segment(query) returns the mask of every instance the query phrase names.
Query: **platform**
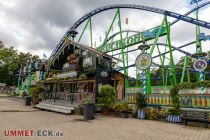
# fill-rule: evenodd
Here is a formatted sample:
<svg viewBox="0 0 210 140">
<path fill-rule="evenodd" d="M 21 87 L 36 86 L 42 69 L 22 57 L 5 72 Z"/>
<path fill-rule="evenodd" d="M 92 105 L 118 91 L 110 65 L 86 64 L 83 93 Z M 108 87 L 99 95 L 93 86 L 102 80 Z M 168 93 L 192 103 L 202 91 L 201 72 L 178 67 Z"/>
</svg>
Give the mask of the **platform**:
<svg viewBox="0 0 210 140">
<path fill-rule="evenodd" d="M 69 104 L 62 102 L 49 102 L 45 101 L 47 102 L 41 102 L 34 107 L 36 108 L 43 109 L 45 110 L 57 112 L 67 114 L 71 114 L 74 109 L 79 105 L 77 104 L 73 104 L 67 103 Z"/>
</svg>

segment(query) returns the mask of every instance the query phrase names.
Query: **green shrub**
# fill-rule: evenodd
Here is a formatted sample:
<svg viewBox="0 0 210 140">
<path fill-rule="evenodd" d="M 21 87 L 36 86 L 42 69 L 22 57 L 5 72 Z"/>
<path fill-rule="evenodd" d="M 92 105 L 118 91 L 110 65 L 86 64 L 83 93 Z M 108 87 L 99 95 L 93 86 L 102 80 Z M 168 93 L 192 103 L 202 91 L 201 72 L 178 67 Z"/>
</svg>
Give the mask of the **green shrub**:
<svg viewBox="0 0 210 140">
<path fill-rule="evenodd" d="M 137 93 L 136 105 L 138 109 L 142 109 L 146 107 L 146 95 L 145 95 L 141 93 Z"/>
<path fill-rule="evenodd" d="M 161 117 L 161 118 L 165 117 L 168 113 L 168 109 L 162 108 L 161 110 L 160 108 L 159 114 Z"/>
<path fill-rule="evenodd" d="M 114 106 L 114 110 L 118 112 L 123 112 L 128 111 L 128 103 L 124 101 L 119 101 L 121 102 L 116 102 Z"/>
<path fill-rule="evenodd" d="M 149 107 L 151 108 L 147 108 L 147 118 L 150 120 L 157 120 L 161 118 L 161 115 L 157 112 L 156 111 L 153 107 Z"/>
<path fill-rule="evenodd" d="M 185 82 L 178 84 L 177 87 L 179 90 L 184 89 L 193 89 L 201 87 L 206 87 L 204 88 L 209 87 L 210 87 L 210 81 L 206 80 L 202 81 L 200 81 L 195 83 Z"/>
<path fill-rule="evenodd" d="M 88 104 L 93 103 L 93 102 L 92 98 L 93 100 L 92 96 L 88 96 L 83 100 L 83 104 Z"/>
<path fill-rule="evenodd" d="M 79 79 L 87 79 L 87 75 L 83 73 L 79 75 Z"/>
<path fill-rule="evenodd" d="M 176 87 L 171 88 L 170 93 L 171 100 L 173 108 L 168 111 L 171 115 L 180 115 L 181 113 L 180 107 L 180 103 L 178 91 L 179 91 L 178 87 L 174 86 Z"/>
<path fill-rule="evenodd" d="M 83 105 L 79 105 L 79 106 L 75 108 L 74 113 L 76 115 L 83 115 L 84 110 L 84 106 Z"/>
<path fill-rule="evenodd" d="M 39 99 L 39 94 L 44 91 L 44 88 L 39 86 L 34 86 L 36 87 L 31 87 L 29 92 L 31 95 L 33 99 Z"/>
<path fill-rule="evenodd" d="M 115 102 L 116 98 L 116 92 L 115 88 L 109 85 L 102 85 L 101 90 L 100 88 L 99 94 L 97 100 L 98 98 L 98 103 L 103 105 L 101 106 L 104 108 L 110 108 L 108 109 L 112 108 Z"/>
</svg>

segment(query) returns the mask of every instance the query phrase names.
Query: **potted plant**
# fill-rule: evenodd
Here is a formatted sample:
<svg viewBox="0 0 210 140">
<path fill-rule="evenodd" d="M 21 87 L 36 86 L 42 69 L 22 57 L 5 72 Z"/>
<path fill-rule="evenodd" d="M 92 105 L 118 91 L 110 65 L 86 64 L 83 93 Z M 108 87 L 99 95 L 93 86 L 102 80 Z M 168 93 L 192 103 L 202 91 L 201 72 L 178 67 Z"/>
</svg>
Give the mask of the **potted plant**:
<svg viewBox="0 0 210 140">
<path fill-rule="evenodd" d="M 115 102 L 116 96 L 116 92 L 115 88 L 110 85 L 102 85 L 100 89 L 99 94 L 97 99 L 99 104 L 101 104 L 102 110 L 102 114 L 105 115 L 109 114 L 109 109 L 112 108 Z"/>
<path fill-rule="evenodd" d="M 146 105 L 146 95 L 145 95 L 141 93 L 137 93 L 136 105 L 138 110 L 137 113 L 137 118 L 141 119 L 145 119 L 146 117 L 146 113 L 145 109 Z"/>
<path fill-rule="evenodd" d="M 84 110 L 83 114 L 84 116 L 84 120 L 90 120 L 94 119 L 94 108 L 95 106 L 92 100 L 92 97 L 89 96 L 85 98 L 83 102 L 84 106 Z"/>
<path fill-rule="evenodd" d="M 87 75 L 85 73 L 81 73 L 79 76 L 79 79 L 87 79 Z"/>
<path fill-rule="evenodd" d="M 160 111 L 159 113 L 154 107 L 147 107 L 147 112 L 146 110 L 147 114 L 146 117 L 147 115 L 147 119 L 152 120 L 156 120 L 161 119 L 162 115 L 161 117 Z"/>
<path fill-rule="evenodd" d="M 116 102 L 114 106 L 115 114 L 115 116 L 120 116 L 121 117 L 128 118 L 128 103 L 123 101 L 119 101 L 121 102 Z"/>
<path fill-rule="evenodd" d="M 32 101 L 33 105 L 34 105 L 38 104 L 41 99 L 40 98 L 40 93 L 44 91 L 44 88 L 39 86 L 35 86 L 30 88 L 30 92 L 28 93 L 30 93 L 32 97 Z"/>
<path fill-rule="evenodd" d="M 177 87 L 173 87 L 170 91 L 170 93 L 172 105 L 173 108 L 169 109 L 168 112 L 167 117 L 166 115 L 166 120 L 170 122 L 179 123 L 181 122 L 181 115 L 180 104 L 178 92 L 178 88 Z"/>
<path fill-rule="evenodd" d="M 76 115 L 83 115 L 84 113 L 83 114 L 84 110 L 84 105 L 81 104 L 79 105 L 76 107 L 75 106 L 74 113 Z"/>
</svg>

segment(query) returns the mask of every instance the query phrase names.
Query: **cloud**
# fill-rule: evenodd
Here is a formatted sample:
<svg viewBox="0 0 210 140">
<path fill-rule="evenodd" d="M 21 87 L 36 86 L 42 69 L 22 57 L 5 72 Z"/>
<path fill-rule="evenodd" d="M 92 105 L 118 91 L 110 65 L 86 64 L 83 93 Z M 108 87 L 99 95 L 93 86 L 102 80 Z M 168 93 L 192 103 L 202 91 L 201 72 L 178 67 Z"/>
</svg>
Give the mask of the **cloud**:
<svg viewBox="0 0 210 140">
<path fill-rule="evenodd" d="M 68 29 L 68 28 L 72 26 L 76 20 L 92 10 L 104 6 L 114 4 L 133 4 L 142 5 L 160 8 L 183 14 L 192 9 L 196 5 L 189 5 L 189 0 L 176 0 L 172 1 L 166 0 L 115 0 L 70 0 L 35 0 L 31 1 L 27 0 L 9 0 L 0 2 L 0 9 L 1 7 L 0 16 L 1 20 L 0 25 L 0 40 L 3 40 L 7 46 L 13 46 L 20 51 L 29 51 L 42 57 L 42 54 L 45 53 L 49 56 L 60 40 Z M 121 9 L 121 14 L 122 28 L 127 30 L 127 28 L 141 31 L 160 25 L 163 18 L 163 15 L 147 12 L 141 10 Z M 179 46 L 188 42 L 195 40 L 195 26 L 185 22 L 179 22 L 171 27 L 171 37 L 172 45 Z M 93 38 L 93 42 L 97 42 L 97 46 L 101 44 L 99 40 L 100 36 L 104 39 L 105 33 L 110 25 L 116 11 L 117 10 L 111 10 L 99 14 L 93 17 L 92 18 Z M 206 7 L 200 10 L 199 19 L 210 22 L 209 12 L 210 14 L 210 7 Z M 89 30 L 87 30 L 84 35 L 81 43 L 90 45 L 90 41 Z M 139 52 L 129 54 L 129 63 L 133 63 Z M 194 54 L 195 50 L 193 45 L 183 49 Z M 109 34 L 119 31 L 117 20 L 114 24 L 114 31 Z M 174 53 L 175 60 L 178 61 L 182 54 L 175 52 Z M 202 27 L 200 31 L 209 35 L 210 31 Z M 208 47 L 210 44 L 208 40 L 207 42 L 203 43 L 206 51 Z M 81 32 L 85 24 L 84 22 L 77 30 Z M 125 25 L 125 18 L 129 17 L 129 25 Z M 165 43 L 165 37 L 161 37 L 158 41 Z M 195 17 L 195 12 L 189 16 Z M 175 18 L 169 18 L 170 23 Z M 157 50 L 153 53 L 157 55 Z M 115 38 L 119 40 L 119 36 Z M 135 48 L 138 46 L 134 46 L 131 48 Z M 148 42 L 152 43 L 153 41 Z M 162 47 L 161 50 L 163 52 Z"/>
</svg>

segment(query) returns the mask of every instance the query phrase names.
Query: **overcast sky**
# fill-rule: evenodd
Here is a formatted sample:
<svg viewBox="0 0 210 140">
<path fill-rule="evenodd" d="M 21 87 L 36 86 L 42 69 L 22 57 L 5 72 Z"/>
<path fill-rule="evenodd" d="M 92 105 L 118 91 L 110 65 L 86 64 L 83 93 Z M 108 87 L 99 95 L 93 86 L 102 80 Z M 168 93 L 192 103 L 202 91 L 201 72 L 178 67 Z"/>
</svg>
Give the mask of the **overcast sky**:
<svg viewBox="0 0 210 140">
<path fill-rule="evenodd" d="M 43 53 L 46 53 L 48 57 L 67 30 L 74 24 L 74 22 L 88 12 L 99 7 L 118 3 L 143 5 L 160 8 L 183 14 L 196 6 L 194 5 L 190 5 L 190 0 L 119 0 L 0 0 L 0 39 L 4 42 L 6 46 L 14 46 L 19 51 L 29 51 L 42 57 Z M 121 17 L 123 29 L 131 29 L 141 31 L 160 25 L 163 18 L 163 15 L 137 10 L 121 9 Z M 195 26 L 185 22 L 179 22 L 171 27 L 171 35 L 172 45 L 179 46 L 195 40 Z M 100 46 L 100 36 L 104 37 L 105 32 L 108 28 L 114 16 L 115 10 L 111 10 L 97 15 L 92 18 L 93 26 L 93 39 L 96 44 Z M 210 22 L 210 6 L 206 6 L 200 10 L 199 19 Z M 81 42 L 90 46 L 89 37 L 89 32 L 87 31 Z M 210 44 L 208 41 L 202 43 L 204 50 L 209 50 Z M 195 44 L 184 49 L 192 53 L 195 51 Z M 132 64 L 138 53 L 130 53 L 129 56 Z M 175 51 L 175 60 L 177 60 L 183 55 Z M 210 31 L 202 27 L 200 31 L 209 35 Z M 117 32 L 119 30 L 116 23 L 113 32 Z M 128 26 L 125 24 L 125 20 L 128 16 L 129 22 Z M 76 30 L 80 31 L 84 27 L 84 23 Z M 162 37 L 158 42 L 165 42 L 165 37 Z M 195 17 L 195 12 L 189 16 Z M 169 18 L 169 21 L 173 21 L 173 18 Z M 156 49 L 154 53 L 158 53 Z M 204 0 L 200 3 L 207 1 Z M 161 49 L 162 53 L 163 49 Z"/>
</svg>

